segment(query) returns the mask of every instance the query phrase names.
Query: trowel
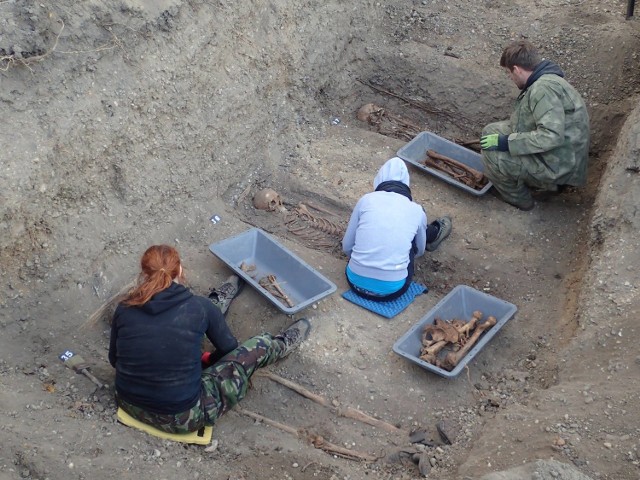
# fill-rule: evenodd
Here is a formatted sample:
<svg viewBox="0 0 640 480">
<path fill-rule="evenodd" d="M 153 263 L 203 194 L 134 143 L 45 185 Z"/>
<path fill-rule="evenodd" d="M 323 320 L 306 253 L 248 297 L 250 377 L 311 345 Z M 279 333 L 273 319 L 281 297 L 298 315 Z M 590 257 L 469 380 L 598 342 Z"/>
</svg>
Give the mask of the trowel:
<svg viewBox="0 0 640 480">
<path fill-rule="evenodd" d="M 84 375 L 88 378 L 99 388 L 104 388 L 107 386 L 101 383 L 95 376 L 88 371 L 89 365 L 81 356 L 76 354 L 69 350 L 67 350 L 63 353 L 59 357 L 65 365 L 70 368 L 76 372 Z"/>
</svg>

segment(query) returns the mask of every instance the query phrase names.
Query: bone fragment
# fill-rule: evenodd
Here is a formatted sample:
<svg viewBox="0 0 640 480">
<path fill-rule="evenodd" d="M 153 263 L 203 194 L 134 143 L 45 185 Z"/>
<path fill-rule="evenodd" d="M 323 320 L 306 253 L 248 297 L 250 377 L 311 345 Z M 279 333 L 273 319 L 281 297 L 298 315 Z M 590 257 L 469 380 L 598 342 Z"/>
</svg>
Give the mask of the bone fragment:
<svg viewBox="0 0 640 480">
<path fill-rule="evenodd" d="M 423 349 L 419 358 L 429 363 L 435 364 L 438 354 L 443 348 L 447 346 L 449 342 L 445 340 L 441 340 L 433 344 L 428 347 Z"/>
<path fill-rule="evenodd" d="M 434 323 L 426 326 L 423 331 L 422 338 L 422 345 L 425 347 L 429 347 L 434 344 L 443 340 L 447 342 L 454 343 L 458 342 L 459 338 L 459 334 L 456 328 L 451 324 L 436 316 Z"/>
<path fill-rule="evenodd" d="M 456 327 L 462 339 L 466 342 L 469 335 L 473 330 L 481 319 L 483 315 L 481 311 L 476 310 L 473 313 L 472 317 L 469 322 L 463 323 L 463 325 L 459 327 Z"/>
<path fill-rule="evenodd" d="M 278 282 L 275 275 L 269 274 L 262 278 L 258 283 L 273 295 L 279 298 L 285 302 L 290 308 L 296 305 L 288 296 L 284 291 Z"/>
<path fill-rule="evenodd" d="M 463 170 L 468 173 L 478 182 L 479 182 L 483 179 L 484 175 L 483 173 L 463 163 L 451 158 L 438 153 L 433 150 L 428 150 L 427 155 L 433 159 L 440 160 L 444 162 L 455 166 Z"/>
<path fill-rule="evenodd" d="M 492 327 L 497 323 L 497 319 L 493 316 L 489 316 L 486 321 L 478 325 L 471 336 L 462 348 L 455 352 L 451 352 L 447 354 L 442 362 L 438 366 L 449 371 L 453 370 L 461 360 L 473 346 L 484 332 Z"/>
<path fill-rule="evenodd" d="M 256 270 L 256 266 L 253 264 L 247 264 L 247 263 L 243 261 L 240 266 L 240 269 L 246 273 L 248 273 L 252 272 Z"/>
</svg>

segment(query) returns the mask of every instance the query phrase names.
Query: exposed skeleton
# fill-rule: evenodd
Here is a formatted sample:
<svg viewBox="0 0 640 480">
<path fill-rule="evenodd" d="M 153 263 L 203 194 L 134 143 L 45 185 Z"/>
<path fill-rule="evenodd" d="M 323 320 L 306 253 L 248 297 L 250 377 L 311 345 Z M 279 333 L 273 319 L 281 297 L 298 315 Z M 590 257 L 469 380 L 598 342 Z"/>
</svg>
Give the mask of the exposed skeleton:
<svg viewBox="0 0 640 480">
<path fill-rule="evenodd" d="M 344 235 L 345 227 L 342 222 L 339 223 L 333 222 L 321 216 L 312 214 L 305 204 L 301 203 L 297 206 L 286 213 L 285 224 L 288 231 L 304 240 L 315 248 L 333 250 L 337 249 L 340 241 Z"/>
<path fill-rule="evenodd" d="M 417 125 L 411 121 L 398 115 L 393 114 L 386 109 L 373 103 L 363 105 L 358 111 L 357 118 L 362 121 L 374 127 L 377 132 L 384 135 L 405 140 L 411 140 L 417 135 L 426 129 L 426 127 Z M 480 151 L 479 139 L 467 140 L 457 138 L 452 140 L 455 143 L 469 149 L 479 153 Z M 429 113 L 435 113 L 439 114 L 444 112 L 435 112 L 433 111 Z"/>
<path fill-rule="evenodd" d="M 346 228 L 346 223 L 340 220 L 332 221 L 317 214 L 311 213 L 310 208 L 331 216 L 340 218 L 337 214 L 308 202 L 300 203 L 292 208 L 290 204 L 285 207 L 282 197 L 275 191 L 268 187 L 257 192 L 253 198 L 253 204 L 256 209 L 284 214 L 284 223 L 288 231 L 304 240 L 309 247 L 333 252 L 339 249 L 339 245 Z"/>
<path fill-rule="evenodd" d="M 358 119 L 365 122 L 374 127 L 378 133 L 388 136 L 405 140 L 411 140 L 424 129 L 406 119 L 388 112 L 386 109 L 375 104 L 370 103 L 365 105 L 360 108 L 357 115 Z"/>
</svg>

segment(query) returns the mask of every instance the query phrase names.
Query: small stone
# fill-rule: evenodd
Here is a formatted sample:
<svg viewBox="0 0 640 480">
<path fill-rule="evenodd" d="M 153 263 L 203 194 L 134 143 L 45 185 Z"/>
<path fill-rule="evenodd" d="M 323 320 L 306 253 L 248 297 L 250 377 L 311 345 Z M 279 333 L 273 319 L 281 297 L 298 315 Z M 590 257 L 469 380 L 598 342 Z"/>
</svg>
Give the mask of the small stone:
<svg viewBox="0 0 640 480">
<path fill-rule="evenodd" d="M 216 439 L 214 439 L 209 446 L 206 447 L 204 451 L 208 453 L 211 453 L 216 451 L 218 447 L 218 440 Z"/>
<path fill-rule="evenodd" d="M 300 465 L 296 462 L 295 461 L 292 465 L 293 468 L 298 468 L 299 466 Z"/>
<path fill-rule="evenodd" d="M 418 463 L 418 467 L 420 474 L 424 477 L 428 476 L 432 467 L 431 460 L 426 452 L 422 452 L 419 457 Z"/>
<path fill-rule="evenodd" d="M 610 449 L 612 448 L 612 444 L 609 442 L 604 442 L 604 444 L 603 444 L 605 448 Z"/>
<path fill-rule="evenodd" d="M 438 432 L 443 442 L 450 445 L 454 443 L 458 433 L 458 429 L 454 422 L 446 418 L 439 421 L 436 426 Z"/>
</svg>

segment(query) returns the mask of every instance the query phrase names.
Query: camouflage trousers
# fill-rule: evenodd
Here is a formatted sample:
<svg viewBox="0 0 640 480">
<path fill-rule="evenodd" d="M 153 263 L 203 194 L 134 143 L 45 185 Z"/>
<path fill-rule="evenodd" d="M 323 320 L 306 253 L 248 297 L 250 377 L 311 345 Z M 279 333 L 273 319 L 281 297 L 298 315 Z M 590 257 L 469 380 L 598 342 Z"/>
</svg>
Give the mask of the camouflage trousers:
<svg viewBox="0 0 640 480">
<path fill-rule="evenodd" d="M 557 191 L 557 186 L 551 178 L 547 178 L 546 172 L 540 167 L 541 163 L 539 156 L 535 155 L 520 155 L 516 157 L 511 156 L 509 152 L 503 152 L 495 150 L 482 150 L 482 159 L 485 169 L 484 173 L 498 191 L 504 200 L 514 205 L 525 205 L 533 201 L 528 187 L 544 190 Z M 509 121 L 490 123 L 482 130 L 482 135 L 495 134 L 511 134 Z"/>
<path fill-rule="evenodd" d="M 196 431 L 205 426 L 212 426 L 218 418 L 231 409 L 246 395 L 249 385 L 250 378 L 257 369 L 273 363 L 280 358 L 284 348 L 283 342 L 270 334 L 266 333 L 249 339 L 213 365 L 202 372 L 202 378 L 200 399 L 191 409 L 177 414 L 161 414 L 150 412 L 129 403 L 118 397 L 117 404 L 130 415 L 142 422 L 169 433 L 183 433 Z"/>
</svg>

